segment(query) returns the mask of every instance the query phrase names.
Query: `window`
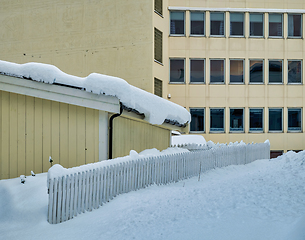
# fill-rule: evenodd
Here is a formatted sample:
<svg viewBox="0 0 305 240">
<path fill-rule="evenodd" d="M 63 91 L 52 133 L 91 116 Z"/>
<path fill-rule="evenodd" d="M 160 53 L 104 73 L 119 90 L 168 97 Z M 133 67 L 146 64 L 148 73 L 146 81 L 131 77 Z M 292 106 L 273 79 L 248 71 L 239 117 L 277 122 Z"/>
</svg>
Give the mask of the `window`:
<svg viewBox="0 0 305 240">
<path fill-rule="evenodd" d="M 156 78 L 154 78 L 154 94 L 160 97 L 162 97 L 162 92 L 163 94 L 162 89 L 162 81 Z"/>
<path fill-rule="evenodd" d="M 252 132 L 263 132 L 263 109 L 259 109 L 251 108 L 253 109 L 249 109 L 249 121 L 250 119 L 249 126 L 249 131 Z"/>
<path fill-rule="evenodd" d="M 244 36 L 244 13 L 230 13 L 230 36 Z"/>
<path fill-rule="evenodd" d="M 263 83 L 264 81 L 264 70 L 263 72 L 264 66 L 264 61 L 262 60 L 251 60 L 249 61 L 250 65 L 249 70 L 250 68 L 249 78 L 249 82 L 252 83 Z"/>
<path fill-rule="evenodd" d="M 282 60 L 269 60 L 269 83 L 282 83 Z"/>
<path fill-rule="evenodd" d="M 288 37 L 302 38 L 302 15 L 300 14 L 288 14 Z"/>
<path fill-rule="evenodd" d="M 193 83 L 204 83 L 205 81 L 205 67 L 204 60 L 202 59 L 191 59 L 190 62 L 190 82 Z"/>
<path fill-rule="evenodd" d="M 282 116 L 283 118 L 282 112 L 282 108 L 271 108 L 273 109 L 269 109 L 269 131 L 277 131 L 282 132 L 283 130 L 283 125 Z"/>
<path fill-rule="evenodd" d="M 213 132 L 224 132 L 224 109 L 222 108 L 220 109 L 216 108 L 214 109 L 210 109 L 210 131 Z"/>
<path fill-rule="evenodd" d="M 230 131 L 233 132 L 243 132 L 244 130 L 244 118 L 243 114 L 244 110 L 242 109 L 230 109 Z"/>
<path fill-rule="evenodd" d="M 224 21 L 224 13 L 222 12 L 211 12 L 210 15 L 210 35 L 213 36 L 224 36 L 224 28 L 225 30 Z"/>
<path fill-rule="evenodd" d="M 205 13 L 203 12 L 192 12 L 190 13 L 191 23 L 191 30 L 190 34 L 193 35 L 203 35 L 205 34 L 204 30 L 204 23 Z"/>
<path fill-rule="evenodd" d="M 264 17 L 263 13 L 250 13 L 250 37 L 263 37 L 264 35 Z"/>
<path fill-rule="evenodd" d="M 244 69 L 243 65 L 244 61 L 242 60 L 232 60 L 231 58 L 230 63 L 230 83 L 243 83 L 244 81 L 244 74 L 243 76 Z"/>
<path fill-rule="evenodd" d="M 204 113 L 204 109 L 202 108 L 198 108 L 200 109 L 190 109 L 191 118 L 190 129 L 191 132 L 196 131 L 204 132 L 205 130 L 204 126 L 205 124 L 204 118 L 205 114 Z"/>
<path fill-rule="evenodd" d="M 170 59 L 170 83 L 184 83 L 185 76 L 184 72 L 184 59 Z"/>
<path fill-rule="evenodd" d="M 288 60 L 288 83 L 302 83 L 302 61 L 300 60 Z"/>
<path fill-rule="evenodd" d="M 163 3 L 162 2 L 164 1 L 160 0 L 155 0 L 155 4 L 154 8 L 155 12 L 162 16 L 163 12 Z"/>
<path fill-rule="evenodd" d="M 302 113 L 301 108 L 288 108 L 288 131 L 301 131 L 302 129 Z"/>
<path fill-rule="evenodd" d="M 221 60 L 210 60 L 210 83 L 224 83 L 224 61 L 223 59 Z"/>
<path fill-rule="evenodd" d="M 270 12 L 269 17 L 269 37 L 282 37 L 282 14 L 271 14 Z"/>
<path fill-rule="evenodd" d="M 155 28 L 154 35 L 154 59 L 160 63 L 162 63 L 162 32 Z"/>
<path fill-rule="evenodd" d="M 170 34 L 175 35 L 184 35 L 184 12 L 170 12 Z"/>
<path fill-rule="evenodd" d="M 277 157 L 282 155 L 283 154 L 283 150 L 271 150 L 270 153 L 270 159 L 277 158 Z"/>
</svg>

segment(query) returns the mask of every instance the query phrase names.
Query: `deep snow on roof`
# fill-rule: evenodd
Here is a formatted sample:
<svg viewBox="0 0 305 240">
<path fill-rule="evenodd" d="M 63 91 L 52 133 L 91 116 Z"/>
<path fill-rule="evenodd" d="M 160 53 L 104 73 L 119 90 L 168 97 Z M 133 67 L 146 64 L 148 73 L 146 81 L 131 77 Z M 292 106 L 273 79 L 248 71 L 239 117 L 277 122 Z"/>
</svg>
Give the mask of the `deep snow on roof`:
<svg viewBox="0 0 305 240">
<path fill-rule="evenodd" d="M 95 94 L 103 94 L 117 97 L 123 105 L 144 114 L 145 120 L 153 124 L 158 124 L 160 125 L 165 122 L 175 122 L 181 125 L 187 124 L 191 120 L 189 112 L 183 107 L 138 88 L 129 84 L 123 79 L 106 75 L 95 73 L 83 78 L 67 74 L 63 72 L 55 66 L 47 64 L 30 62 L 32 63 L 18 64 L 0 60 L 0 73 L 4 75 L 33 80 L 50 84 L 56 84 L 74 87 L 76 87 Z"/>
</svg>

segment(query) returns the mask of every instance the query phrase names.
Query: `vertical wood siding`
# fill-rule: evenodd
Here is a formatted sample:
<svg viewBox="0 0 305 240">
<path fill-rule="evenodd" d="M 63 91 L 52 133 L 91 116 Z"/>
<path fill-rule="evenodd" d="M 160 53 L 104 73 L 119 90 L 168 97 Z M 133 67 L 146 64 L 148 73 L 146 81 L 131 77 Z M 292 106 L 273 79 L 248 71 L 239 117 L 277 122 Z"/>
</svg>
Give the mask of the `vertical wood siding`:
<svg viewBox="0 0 305 240">
<path fill-rule="evenodd" d="M 0 179 L 4 179 L 17 177 L 21 175 L 30 175 L 32 169 L 36 173 L 46 172 L 50 168 L 49 156 L 53 156 L 54 164 L 58 163 L 65 167 L 71 167 L 98 161 L 98 155 L 99 111 L 91 109 L 47 100 L 11 93 L 0 91 Z"/>
<path fill-rule="evenodd" d="M 164 150 L 170 146 L 170 130 L 157 126 L 150 124 L 140 120 L 127 118 L 121 116 L 114 119 L 113 136 L 113 158 L 129 155 L 130 150 L 134 150 L 140 152 L 146 149 L 156 148 L 159 150 Z"/>
</svg>

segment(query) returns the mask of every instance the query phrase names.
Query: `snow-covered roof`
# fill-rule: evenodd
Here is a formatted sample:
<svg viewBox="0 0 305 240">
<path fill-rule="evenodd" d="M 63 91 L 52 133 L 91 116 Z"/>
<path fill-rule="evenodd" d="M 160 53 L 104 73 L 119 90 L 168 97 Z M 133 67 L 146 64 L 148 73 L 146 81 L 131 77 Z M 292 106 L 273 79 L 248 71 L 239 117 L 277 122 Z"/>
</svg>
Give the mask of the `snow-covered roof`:
<svg viewBox="0 0 305 240">
<path fill-rule="evenodd" d="M 0 60 L 0 74 L 51 84 L 55 84 L 65 86 L 72 87 L 99 95 L 100 94 L 117 97 L 126 108 L 132 109 L 141 114 L 144 114 L 145 118 L 143 119 L 153 124 L 157 124 L 161 125 L 165 122 L 182 126 L 191 121 L 190 113 L 183 107 L 133 86 L 129 84 L 123 79 L 106 75 L 95 73 L 83 78 L 67 74 L 56 67 L 52 65 L 32 62 L 33 63 L 18 64 Z"/>
</svg>

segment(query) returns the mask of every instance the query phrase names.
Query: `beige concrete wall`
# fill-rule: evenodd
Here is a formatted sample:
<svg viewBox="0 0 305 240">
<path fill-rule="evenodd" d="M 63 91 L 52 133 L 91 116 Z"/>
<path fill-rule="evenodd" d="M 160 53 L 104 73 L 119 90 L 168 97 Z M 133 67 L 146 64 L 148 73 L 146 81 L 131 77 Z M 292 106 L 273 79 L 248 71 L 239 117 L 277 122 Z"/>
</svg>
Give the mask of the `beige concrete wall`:
<svg viewBox="0 0 305 240">
<path fill-rule="evenodd" d="M 77 76 L 86 76 L 93 72 L 115 76 L 123 78 L 132 84 L 149 92 L 153 91 L 152 73 L 153 53 L 153 28 L 152 23 L 153 3 L 147 0 L 143 1 L 132 0 L 124 1 L 102 0 L 69 0 L 65 1 L 55 0 L 31 0 L 25 1 L 11 0 L 9 1 L 1 1 L 0 16 L 0 49 L 1 55 L 0 59 L 17 63 L 38 62 L 53 64 L 65 72 Z"/>
<path fill-rule="evenodd" d="M 50 166 L 49 155 L 53 158 L 55 164 L 60 164 L 64 167 L 72 167 L 94 162 L 98 161 L 99 157 L 99 111 L 91 109 L 22 95 L 0 91 L 0 179 L 13 178 L 22 175 L 30 175 L 32 170 L 36 173 L 47 172 Z"/>
<path fill-rule="evenodd" d="M 305 103 L 304 95 L 305 89 L 304 84 L 292 85 L 287 84 L 287 60 L 302 59 L 302 77 L 304 83 L 305 77 L 304 73 L 305 45 L 304 39 L 287 39 L 288 16 L 284 12 L 283 31 L 283 38 L 275 39 L 268 38 L 268 14 L 265 13 L 264 29 L 266 37 L 258 39 L 249 38 L 249 13 L 245 12 L 245 37 L 235 38 L 229 37 L 230 27 L 228 10 L 226 15 L 225 37 L 209 37 L 209 11 L 206 11 L 206 22 L 205 26 L 206 36 L 202 37 L 190 37 L 190 14 L 187 10 L 185 20 L 186 36 L 169 36 L 169 58 L 185 58 L 185 70 L 186 84 L 168 84 L 168 92 L 172 96 L 171 100 L 187 108 L 205 108 L 205 130 L 204 137 L 215 142 L 243 141 L 248 142 L 260 142 L 270 139 L 272 150 L 294 150 L 305 149 L 305 139 L 303 133 L 287 133 L 287 127 L 288 121 L 287 108 L 295 107 L 302 108 L 302 130 L 305 126 L 303 107 Z M 169 0 L 169 7 L 190 7 L 236 8 L 305 9 L 305 2 L 300 0 L 291 2 L 287 0 L 283 1 L 223 1 Z M 189 84 L 189 61 L 193 58 L 205 58 L 205 84 Z M 225 107 L 225 133 L 210 133 L 209 111 L 211 107 Z M 283 133 L 268 133 L 268 111 L 269 107 L 282 107 L 284 116 Z M 229 133 L 229 108 L 244 107 L 244 117 L 245 133 Z M 216 58 L 225 59 L 225 84 L 209 84 L 210 68 L 209 61 Z M 264 108 L 264 133 L 249 133 L 249 110 L 252 106 Z M 268 59 L 283 59 L 283 74 L 284 84 L 273 85 L 268 83 Z M 264 84 L 260 85 L 249 84 L 249 59 L 264 59 Z M 229 59 L 244 59 L 244 75 L 245 83 L 237 85 L 229 83 L 230 68 Z M 303 15 L 303 37 L 305 33 L 305 20 Z"/>
<path fill-rule="evenodd" d="M 113 130 L 113 158 L 129 155 L 130 150 L 134 150 L 138 152 L 138 153 L 146 149 L 156 148 L 159 150 L 164 150 L 170 146 L 170 130 L 159 126 L 152 125 L 139 119 L 122 117 L 122 116 L 114 119 Z"/>
</svg>

